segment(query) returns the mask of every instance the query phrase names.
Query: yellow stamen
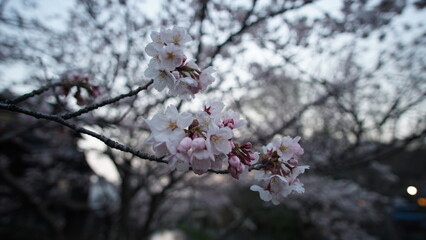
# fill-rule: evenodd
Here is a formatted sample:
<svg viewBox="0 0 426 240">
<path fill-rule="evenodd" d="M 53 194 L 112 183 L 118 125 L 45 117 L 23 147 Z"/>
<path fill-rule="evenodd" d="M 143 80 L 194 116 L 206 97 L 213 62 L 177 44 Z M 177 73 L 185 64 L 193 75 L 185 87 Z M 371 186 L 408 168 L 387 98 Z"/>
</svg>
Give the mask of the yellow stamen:
<svg viewBox="0 0 426 240">
<path fill-rule="evenodd" d="M 220 139 L 221 138 L 216 135 L 212 135 L 211 138 L 211 140 L 215 143 L 219 141 Z"/>
<path fill-rule="evenodd" d="M 174 57 L 174 56 L 173 52 L 167 52 L 167 59 L 173 59 Z"/>
<path fill-rule="evenodd" d="M 160 78 L 166 78 L 167 77 L 167 73 L 164 71 L 160 71 L 160 75 L 159 73 Z"/>
<path fill-rule="evenodd" d="M 172 130 L 176 129 L 177 128 L 178 128 L 177 124 L 175 123 L 177 122 L 169 121 L 168 128 Z"/>
<path fill-rule="evenodd" d="M 279 149 L 283 152 L 286 152 L 287 151 L 287 147 L 285 145 L 281 145 Z"/>
<path fill-rule="evenodd" d="M 176 45 L 179 45 L 179 38 L 178 37 L 174 37 L 173 39 L 173 43 Z"/>
</svg>

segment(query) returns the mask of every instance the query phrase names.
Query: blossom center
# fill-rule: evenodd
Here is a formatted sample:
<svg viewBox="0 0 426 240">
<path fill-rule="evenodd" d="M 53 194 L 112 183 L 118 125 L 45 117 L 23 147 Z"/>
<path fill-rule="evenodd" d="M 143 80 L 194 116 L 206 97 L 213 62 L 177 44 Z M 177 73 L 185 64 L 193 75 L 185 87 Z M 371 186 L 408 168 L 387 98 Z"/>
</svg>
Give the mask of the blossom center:
<svg viewBox="0 0 426 240">
<path fill-rule="evenodd" d="M 166 55 L 167 55 L 167 59 L 171 59 L 170 60 L 174 58 L 175 56 L 173 52 L 167 52 Z"/>
<path fill-rule="evenodd" d="M 166 78 L 167 76 L 167 75 L 166 71 L 162 70 L 160 70 L 160 72 L 159 77 L 162 78 Z"/>
<path fill-rule="evenodd" d="M 221 138 L 220 137 L 216 135 L 212 135 L 211 138 L 211 140 L 215 143 L 217 143 Z"/>
<path fill-rule="evenodd" d="M 170 121 L 169 121 L 168 128 L 173 131 L 174 130 L 179 127 L 177 125 L 176 122 Z"/>
<path fill-rule="evenodd" d="M 287 147 L 285 145 L 281 145 L 279 149 L 283 152 L 286 152 L 287 151 Z"/>
<path fill-rule="evenodd" d="M 179 45 L 179 39 L 180 41 L 179 37 L 175 36 L 173 39 L 173 43 L 176 45 Z"/>
</svg>

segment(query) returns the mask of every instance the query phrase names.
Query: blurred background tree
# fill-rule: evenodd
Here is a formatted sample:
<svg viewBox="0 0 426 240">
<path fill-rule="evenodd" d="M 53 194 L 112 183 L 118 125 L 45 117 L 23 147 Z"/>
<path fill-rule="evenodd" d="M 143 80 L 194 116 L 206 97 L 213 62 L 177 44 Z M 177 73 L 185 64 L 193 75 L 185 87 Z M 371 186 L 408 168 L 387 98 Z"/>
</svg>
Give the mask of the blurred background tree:
<svg viewBox="0 0 426 240">
<path fill-rule="evenodd" d="M 238 183 L 229 177 L 212 174 L 199 177 L 189 173 L 170 172 L 164 164 L 152 163 L 128 153 L 115 150 L 76 134 L 60 125 L 6 111 L 1 112 L 0 126 L 1 194 L 0 236 L 10 239 L 131 239 L 150 238 L 165 230 L 172 230 L 191 239 L 399 239 L 422 239 L 424 230 L 424 207 L 415 210 L 423 221 L 423 225 L 398 223 L 392 211 L 395 202 L 412 201 L 425 194 L 424 164 L 426 127 L 426 60 L 425 1 L 355 0 L 351 1 L 273 0 L 232 1 L 218 0 L 171 0 L 154 3 L 150 1 L 78 0 L 67 6 L 61 6 L 58 15 L 49 16 L 45 6 L 37 1 L 0 1 L 0 51 L 2 100 L 54 83 L 70 71 L 89 76 L 90 82 L 100 87 L 102 93 L 96 101 L 81 93 L 85 104 L 110 98 L 144 85 L 150 80 L 144 77 L 148 57 L 144 51 L 150 32 L 176 25 L 186 28 L 194 39 L 188 46 L 200 67 L 213 66 L 217 71 L 216 81 L 209 90 L 192 101 L 183 101 L 151 89 L 134 96 L 70 119 L 71 123 L 88 128 L 136 149 L 151 151 L 144 141 L 149 134 L 144 120 L 172 103 L 184 110 L 193 110 L 193 106 L 200 106 L 200 100 L 221 99 L 230 107 L 242 113 L 249 123 L 248 127 L 239 133 L 239 139 L 251 141 L 257 149 L 277 136 L 300 135 L 306 152 L 302 160 L 312 168 L 302 179 L 306 187 L 306 194 L 292 196 L 287 202 L 277 207 L 261 202 L 255 193 L 247 191 L 250 181 Z M 72 91 L 68 97 L 61 96 L 56 87 L 19 105 L 50 114 L 62 114 L 80 109 Z M 119 177 L 111 184 L 99 175 L 99 165 L 113 163 Z M 418 185 L 419 192 L 416 197 L 406 198 L 405 188 L 409 185 Z M 89 167 L 85 158 L 97 158 L 98 166 Z M 55 8 L 57 3 L 52 1 L 47 9 Z"/>
</svg>

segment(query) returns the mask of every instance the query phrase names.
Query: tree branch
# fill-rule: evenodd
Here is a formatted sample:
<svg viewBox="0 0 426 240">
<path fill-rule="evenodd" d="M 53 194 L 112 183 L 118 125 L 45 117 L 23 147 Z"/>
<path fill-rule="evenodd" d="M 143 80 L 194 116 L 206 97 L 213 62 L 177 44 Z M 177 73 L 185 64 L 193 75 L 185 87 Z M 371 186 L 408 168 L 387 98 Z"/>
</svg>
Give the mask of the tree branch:
<svg viewBox="0 0 426 240">
<path fill-rule="evenodd" d="M 214 52 L 211 56 L 211 58 L 210 62 L 208 66 L 212 66 L 213 62 L 215 58 L 220 52 L 223 47 L 229 43 L 232 42 L 235 37 L 241 34 L 249 28 L 254 26 L 268 19 L 284 13 L 288 11 L 297 9 L 302 7 L 310 3 L 312 3 L 312 1 L 305 1 L 301 4 L 292 6 L 287 8 L 283 8 L 275 12 L 269 14 L 265 16 L 258 18 L 257 20 L 250 23 L 247 23 L 247 21 L 250 16 L 246 14 L 245 20 L 239 30 L 229 35 L 227 39 L 217 46 L 215 51 Z M 253 9 L 254 9 L 256 1 L 254 1 L 253 4 Z M 249 12 L 250 14 L 254 11 L 250 10 Z"/>
<path fill-rule="evenodd" d="M 136 95 L 143 90 L 145 90 L 154 82 L 151 79 L 148 83 L 143 86 L 141 86 L 134 90 L 129 91 L 128 93 L 122 94 L 113 98 L 107 99 L 101 102 L 90 105 L 87 106 L 77 111 L 70 113 L 62 114 L 61 117 L 62 118 L 66 120 L 69 119 L 76 117 L 89 112 L 98 108 L 117 102 L 122 99 L 128 97 L 134 96 Z"/>
<path fill-rule="evenodd" d="M 167 161 L 149 154 L 142 151 L 136 150 L 128 146 L 119 143 L 109 138 L 95 132 L 68 122 L 65 119 L 58 115 L 54 115 L 37 112 L 25 109 L 12 104 L 8 104 L 0 103 L 0 109 L 3 109 L 11 111 L 17 112 L 31 116 L 40 119 L 44 119 L 56 122 L 69 128 L 77 132 L 85 134 L 93 137 L 103 142 L 108 146 L 115 149 L 130 153 L 134 155 L 139 157 L 139 158 L 157 162 L 167 163 Z"/>
<path fill-rule="evenodd" d="M 47 91 L 52 88 L 65 85 L 65 84 L 65 83 L 62 83 L 58 82 L 60 83 L 55 83 L 49 84 L 31 92 L 20 96 L 12 100 L 6 100 L 3 102 L 11 104 L 16 104 L 26 100 L 37 95 L 39 95 Z M 72 84 L 67 84 L 66 85 L 70 85 Z"/>
</svg>

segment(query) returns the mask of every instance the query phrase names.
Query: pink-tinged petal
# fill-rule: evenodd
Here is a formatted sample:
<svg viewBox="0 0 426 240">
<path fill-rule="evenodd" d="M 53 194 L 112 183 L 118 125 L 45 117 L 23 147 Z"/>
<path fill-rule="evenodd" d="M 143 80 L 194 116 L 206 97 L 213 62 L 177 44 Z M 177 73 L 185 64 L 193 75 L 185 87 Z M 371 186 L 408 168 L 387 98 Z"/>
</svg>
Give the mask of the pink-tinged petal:
<svg viewBox="0 0 426 240">
<path fill-rule="evenodd" d="M 183 128 L 181 129 L 186 128 L 192 123 L 193 119 L 193 118 L 192 114 L 188 113 L 184 113 L 180 114 L 178 119 L 177 122 L 178 127 Z"/>
<path fill-rule="evenodd" d="M 220 156 L 216 156 L 214 161 L 211 164 L 211 168 L 215 170 L 219 170 L 222 169 L 222 165 L 224 161 L 227 157 L 224 155 Z"/>
<path fill-rule="evenodd" d="M 192 144 L 192 139 L 188 137 L 184 137 L 180 142 L 178 148 L 177 148 L 179 152 L 184 153 L 185 153 L 191 148 Z"/>
<path fill-rule="evenodd" d="M 171 106 L 168 106 L 165 112 L 165 115 L 169 116 L 170 119 L 177 119 L 177 117 L 179 114 L 179 113 L 175 106 L 169 105 Z"/>
<path fill-rule="evenodd" d="M 160 53 L 160 59 L 163 66 L 166 70 L 168 70 L 173 71 L 174 69 L 182 64 L 184 57 L 183 50 L 180 48 L 172 44 L 170 44 L 162 49 Z"/>
<path fill-rule="evenodd" d="M 148 78 L 156 78 L 158 75 L 158 68 L 154 65 L 156 64 L 148 64 L 153 66 L 150 66 L 144 71 L 144 75 Z"/>
<path fill-rule="evenodd" d="M 161 48 L 158 47 L 160 46 L 156 43 L 152 42 L 153 43 L 149 43 L 145 48 L 145 52 L 150 56 L 153 57 L 158 55 Z"/>
<path fill-rule="evenodd" d="M 165 88 L 167 84 L 166 85 L 166 81 L 156 80 L 155 80 L 153 84 L 155 89 L 160 92 Z"/>
<path fill-rule="evenodd" d="M 252 185 L 250 188 L 250 190 L 254 191 L 258 191 L 261 199 L 262 199 L 262 200 L 267 202 L 272 200 L 272 196 L 270 192 L 265 190 L 261 187 L 256 185 Z"/>
<path fill-rule="evenodd" d="M 153 31 L 150 35 L 151 39 L 154 43 L 159 44 L 157 45 L 163 44 L 163 40 L 162 42 L 160 32 Z"/>
<path fill-rule="evenodd" d="M 290 182 L 293 182 L 300 174 L 304 173 L 306 169 L 309 169 L 309 166 L 305 165 L 303 166 L 297 166 L 296 168 L 292 169 L 290 177 Z"/>
<path fill-rule="evenodd" d="M 156 131 L 162 131 L 166 129 L 167 129 L 167 125 L 169 121 L 166 117 L 165 115 L 160 113 L 161 114 L 157 114 L 151 119 L 153 120 L 145 120 L 151 130 L 151 131 L 155 132 Z"/>
<path fill-rule="evenodd" d="M 220 152 L 226 154 L 230 153 L 232 150 L 231 145 L 228 140 L 221 140 L 223 141 L 219 141 L 215 143 L 215 148 Z"/>
<path fill-rule="evenodd" d="M 170 154 L 175 155 L 177 152 L 177 147 L 176 143 L 169 141 L 167 141 L 166 144 L 167 148 L 170 153 Z"/>
<path fill-rule="evenodd" d="M 226 127 L 222 128 L 221 127 L 217 133 L 219 135 L 223 138 L 227 140 L 231 139 L 233 137 L 233 133 L 231 129 Z"/>
<path fill-rule="evenodd" d="M 193 169 L 194 173 L 198 174 L 199 175 L 206 173 L 208 169 L 209 169 L 211 165 L 211 161 L 208 159 L 201 159 L 193 158 L 191 162 L 191 165 Z"/>
<path fill-rule="evenodd" d="M 300 141 L 301 137 L 300 136 L 296 136 L 293 140 L 293 143 L 298 143 Z"/>
<path fill-rule="evenodd" d="M 204 138 L 195 138 L 194 140 L 193 138 L 192 145 L 192 149 L 196 152 L 201 151 L 205 149 L 206 149 L 206 142 Z"/>
<path fill-rule="evenodd" d="M 169 154 L 166 144 L 167 143 L 157 143 L 153 145 L 153 149 L 155 153 L 155 156 L 160 157 L 165 156 Z"/>
</svg>

